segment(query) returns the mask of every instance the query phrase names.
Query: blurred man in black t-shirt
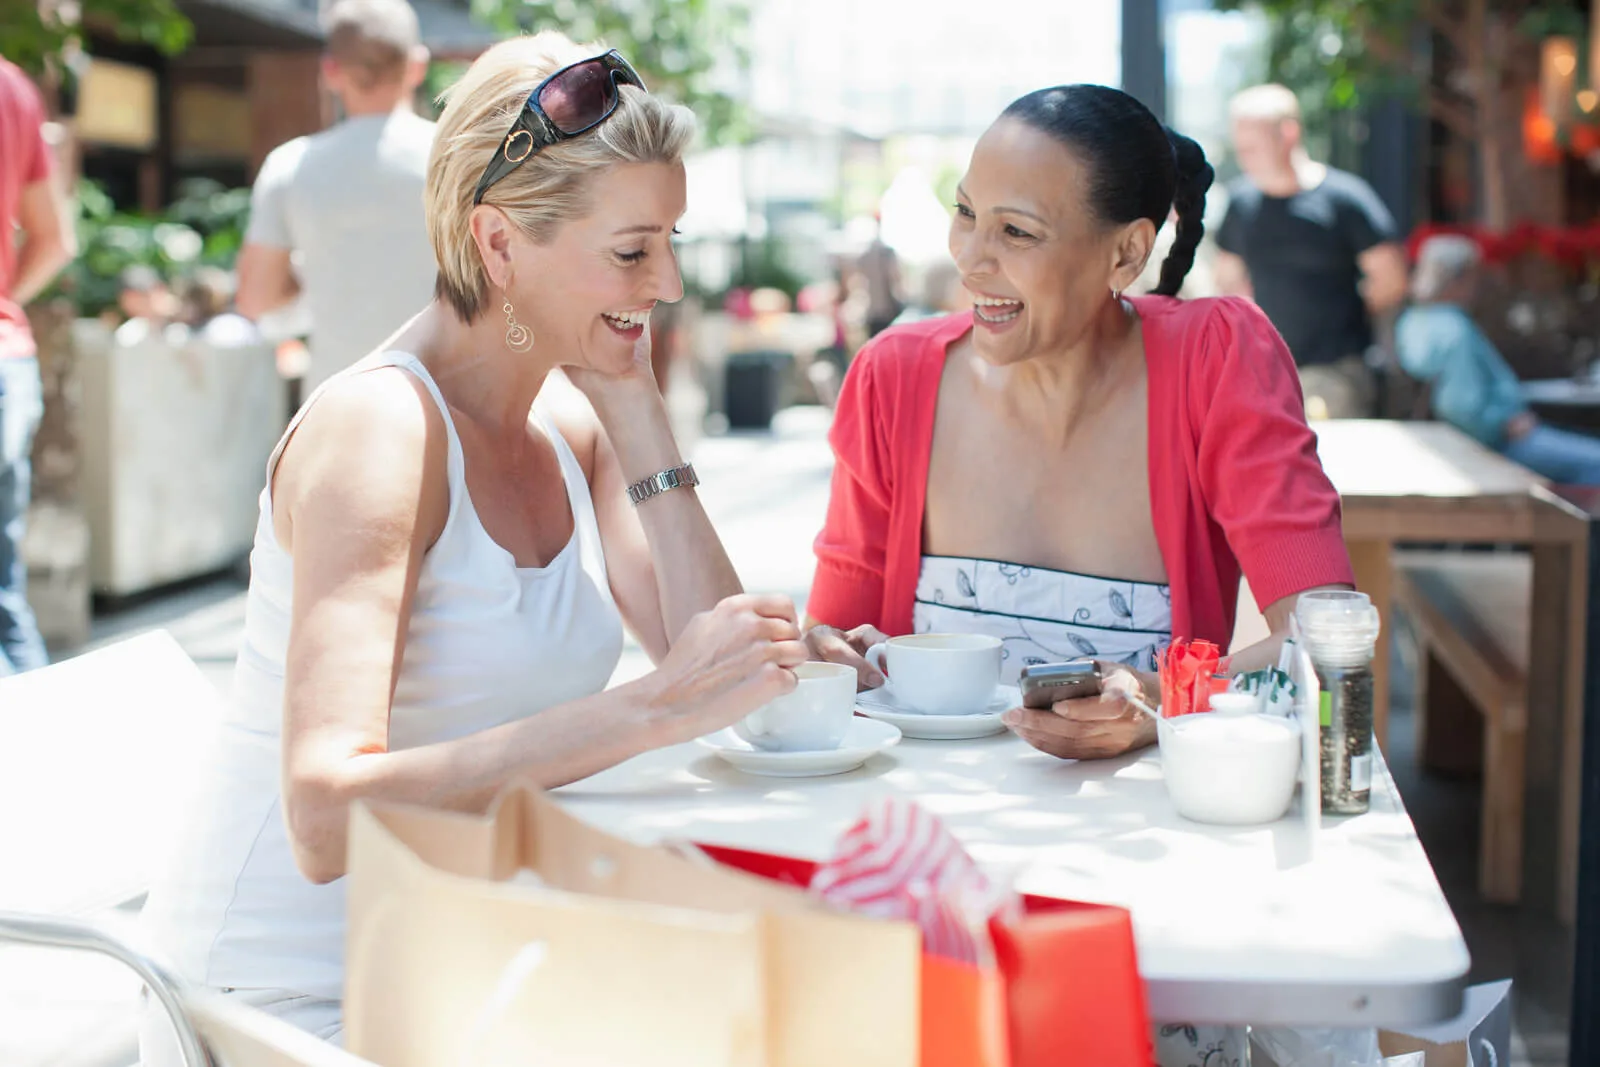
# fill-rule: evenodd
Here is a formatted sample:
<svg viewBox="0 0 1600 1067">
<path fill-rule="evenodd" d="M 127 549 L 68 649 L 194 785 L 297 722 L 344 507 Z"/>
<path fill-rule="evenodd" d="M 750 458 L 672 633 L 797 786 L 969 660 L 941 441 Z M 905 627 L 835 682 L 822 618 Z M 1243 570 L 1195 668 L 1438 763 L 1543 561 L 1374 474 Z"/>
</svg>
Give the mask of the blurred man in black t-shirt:
<svg viewBox="0 0 1600 1067">
<path fill-rule="evenodd" d="M 1357 176 L 1311 161 L 1302 143 L 1299 106 L 1291 90 L 1272 84 L 1247 89 L 1232 100 L 1230 115 L 1234 152 L 1244 174 L 1229 186 L 1229 208 L 1217 234 L 1217 283 L 1222 292 L 1252 298 L 1283 335 L 1300 369 L 1310 417 L 1366 417 L 1375 413 L 1376 388 L 1366 355 L 1373 342 L 1372 317 L 1399 307 L 1407 288 L 1407 266 L 1393 218 L 1372 188 Z"/>
</svg>

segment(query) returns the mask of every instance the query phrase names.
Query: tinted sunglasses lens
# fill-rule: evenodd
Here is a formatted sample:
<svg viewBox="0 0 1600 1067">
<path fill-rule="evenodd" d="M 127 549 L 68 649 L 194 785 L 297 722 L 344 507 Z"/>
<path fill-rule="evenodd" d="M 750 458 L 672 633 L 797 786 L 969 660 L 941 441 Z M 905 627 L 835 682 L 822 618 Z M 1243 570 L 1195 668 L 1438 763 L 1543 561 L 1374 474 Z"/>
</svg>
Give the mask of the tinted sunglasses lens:
<svg viewBox="0 0 1600 1067">
<path fill-rule="evenodd" d="M 550 121 L 564 134 L 577 134 L 595 125 L 607 116 L 616 106 L 618 91 L 610 70 L 601 58 L 581 63 L 558 73 L 540 92 L 538 104 Z"/>
</svg>

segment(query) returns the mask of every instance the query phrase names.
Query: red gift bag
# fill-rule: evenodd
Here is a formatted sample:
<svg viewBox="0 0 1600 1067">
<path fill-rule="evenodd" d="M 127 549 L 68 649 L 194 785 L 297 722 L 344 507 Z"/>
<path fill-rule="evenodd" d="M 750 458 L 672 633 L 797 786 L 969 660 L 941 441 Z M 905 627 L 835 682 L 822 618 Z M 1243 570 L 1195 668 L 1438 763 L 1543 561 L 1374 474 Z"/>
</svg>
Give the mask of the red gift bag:
<svg viewBox="0 0 1600 1067">
<path fill-rule="evenodd" d="M 984 968 L 924 954 L 921 972 L 921 1066 L 926 1067 L 1150 1067 L 1153 1058 L 1144 987 L 1138 972 L 1130 914 L 1121 908 L 1024 895 L 1024 917 L 1014 922 L 991 921 L 997 967 Z M 789 885 L 808 887 L 819 865 L 815 861 L 703 844 L 700 849 L 719 863 Z"/>
</svg>

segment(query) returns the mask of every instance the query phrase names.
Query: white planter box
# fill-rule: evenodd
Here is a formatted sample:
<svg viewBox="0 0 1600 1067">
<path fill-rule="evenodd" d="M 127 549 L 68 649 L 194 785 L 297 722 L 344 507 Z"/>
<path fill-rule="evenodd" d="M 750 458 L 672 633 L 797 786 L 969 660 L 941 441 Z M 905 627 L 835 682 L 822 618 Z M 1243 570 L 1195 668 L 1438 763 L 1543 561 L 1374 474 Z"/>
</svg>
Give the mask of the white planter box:
<svg viewBox="0 0 1600 1067">
<path fill-rule="evenodd" d="M 83 501 L 90 528 L 90 580 L 94 592 L 121 596 L 223 568 L 248 554 L 252 543 L 266 461 L 286 423 L 286 396 L 270 344 L 215 348 L 193 337 L 174 340 L 156 333 L 132 343 L 119 342 L 96 320 L 79 320 L 74 332 L 82 394 L 81 436 Z"/>
</svg>

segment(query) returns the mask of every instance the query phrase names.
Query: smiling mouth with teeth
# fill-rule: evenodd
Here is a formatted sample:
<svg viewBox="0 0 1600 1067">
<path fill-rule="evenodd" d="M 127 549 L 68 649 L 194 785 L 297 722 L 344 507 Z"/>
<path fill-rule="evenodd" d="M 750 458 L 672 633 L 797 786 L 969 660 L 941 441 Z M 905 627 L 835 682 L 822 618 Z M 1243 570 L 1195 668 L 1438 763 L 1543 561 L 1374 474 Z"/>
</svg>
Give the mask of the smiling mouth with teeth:
<svg viewBox="0 0 1600 1067">
<path fill-rule="evenodd" d="M 974 297 L 974 311 L 976 316 L 986 322 L 993 323 L 1001 323 L 1013 320 L 1019 316 L 1023 308 L 1023 302 L 1019 301 L 984 297 Z"/>
<path fill-rule="evenodd" d="M 650 310 L 616 313 L 602 313 L 602 317 L 612 326 L 623 331 L 627 331 L 648 325 L 651 314 Z"/>
</svg>

